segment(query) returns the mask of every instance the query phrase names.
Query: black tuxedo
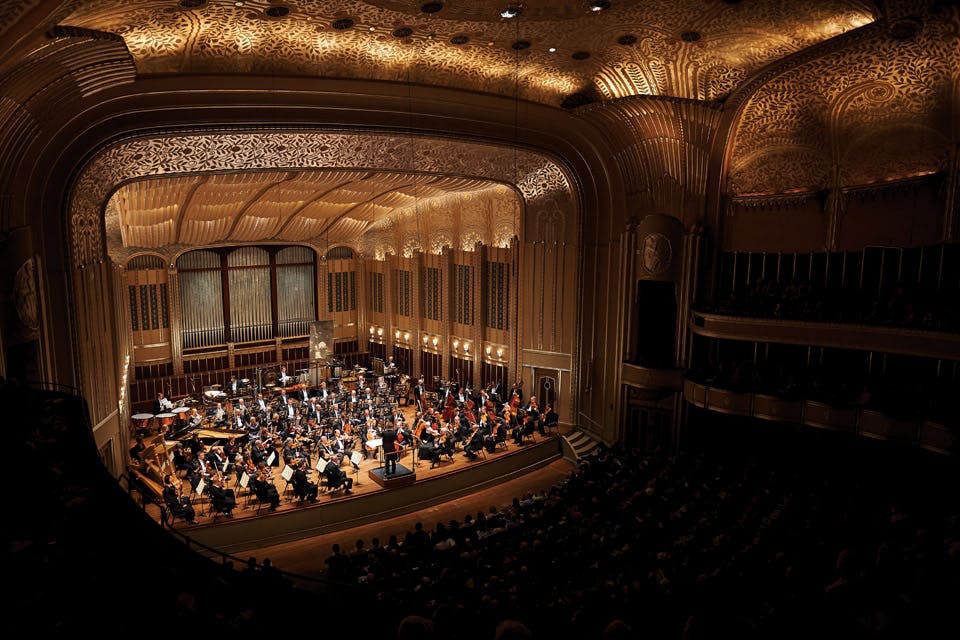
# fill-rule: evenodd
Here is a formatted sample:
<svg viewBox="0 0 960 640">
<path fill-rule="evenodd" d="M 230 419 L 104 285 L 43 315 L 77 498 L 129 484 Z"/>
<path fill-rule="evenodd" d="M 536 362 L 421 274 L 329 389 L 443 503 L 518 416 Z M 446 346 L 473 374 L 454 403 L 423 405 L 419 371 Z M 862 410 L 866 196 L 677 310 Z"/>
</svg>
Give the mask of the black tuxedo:
<svg viewBox="0 0 960 640">
<path fill-rule="evenodd" d="M 389 475 L 396 473 L 397 457 L 397 432 L 392 426 L 383 431 L 381 435 L 382 441 L 382 445 L 385 461 L 385 475 Z"/>
</svg>

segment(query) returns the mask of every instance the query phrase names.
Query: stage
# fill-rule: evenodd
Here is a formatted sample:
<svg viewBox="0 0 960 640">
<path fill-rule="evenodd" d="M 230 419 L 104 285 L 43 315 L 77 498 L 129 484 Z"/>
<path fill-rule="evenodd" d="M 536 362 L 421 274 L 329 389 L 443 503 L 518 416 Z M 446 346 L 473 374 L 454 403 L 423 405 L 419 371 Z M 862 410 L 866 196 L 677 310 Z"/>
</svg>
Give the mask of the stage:
<svg viewBox="0 0 960 640">
<path fill-rule="evenodd" d="M 396 472 L 386 476 L 384 467 L 373 468 L 369 470 L 368 475 L 372 480 L 385 489 L 392 489 L 413 484 L 416 480 L 416 474 L 414 470 L 409 468 L 398 462 L 396 466 Z"/>
<path fill-rule="evenodd" d="M 317 503 L 306 503 L 298 507 L 287 499 L 277 511 L 271 513 L 264 509 L 256 516 L 256 507 L 236 509 L 234 519 L 203 520 L 204 524 L 192 527 L 177 525 L 177 530 L 199 543 L 221 552 L 235 554 L 250 549 L 299 540 L 352 527 L 381 521 L 464 496 L 523 475 L 561 458 L 563 438 L 556 435 L 490 454 L 484 459 L 471 462 L 459 455 L 457 461 L 429 470 L 411 471 L 397 478 L 406 479 L 406 485 L 384 487 L 376 482 L 377 471 L 383 473 L 379 464 L 368 470 L 368 477 L 375 478 L 373 482 L 354 483 L 355 495 L 344 496 L 341 491 L 329 497 L 323 493 Z M 238 499 L 242 505 L 246 499 L 241 494 Z"/>
</svg>

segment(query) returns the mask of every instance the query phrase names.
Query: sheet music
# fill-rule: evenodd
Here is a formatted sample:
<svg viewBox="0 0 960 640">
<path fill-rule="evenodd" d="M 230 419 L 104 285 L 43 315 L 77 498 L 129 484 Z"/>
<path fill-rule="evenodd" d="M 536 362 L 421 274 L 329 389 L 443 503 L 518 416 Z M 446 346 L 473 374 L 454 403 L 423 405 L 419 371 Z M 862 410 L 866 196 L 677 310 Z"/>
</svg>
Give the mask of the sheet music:
<svg viewBox="0 0 960 640">
<path fill-rule="evenodd" d="M 204 490 L 206 485 L 205 481 L 201 478 L 197 484 L 195 488 L 195 492 L 196 492 L 198 496 L 202 496 Z"/>
<path fill-rule="evenodd" d="M 250 476 L 245 472 L 243 472 L 240 479 L 240 486 L 245 489 L 249 487 L 248 486 L 250 480 Z"/>
<path fill-rule="evenodd" d="M 295 470 L 289 465 L 285 465 L 285 466 L 281 473 L 281 477 L 286 481 L 290 481 Z"/>
<path fill-rule="evenodd" d="M 272 466 L 272 464 L 276 458 L 276 451 L 272 452 L 271 453 L 266 461 L 266 465 L 268 466 Z"/>
<path fill-rule="evenodd" d="M 328 461 L 322 457 L 318 459 L 318 460 L 315 466 L 316 469 L 319 473 L 323 473 L 328 463 Z"/>
<path fill-rule="evenodd" d="M 350 459 L 352 464 L 359 466 L 360 462 L 362 462 L 363 458 L 362 454 L 358 451 L 354 451 L 351 455 Z"/>
</svg>

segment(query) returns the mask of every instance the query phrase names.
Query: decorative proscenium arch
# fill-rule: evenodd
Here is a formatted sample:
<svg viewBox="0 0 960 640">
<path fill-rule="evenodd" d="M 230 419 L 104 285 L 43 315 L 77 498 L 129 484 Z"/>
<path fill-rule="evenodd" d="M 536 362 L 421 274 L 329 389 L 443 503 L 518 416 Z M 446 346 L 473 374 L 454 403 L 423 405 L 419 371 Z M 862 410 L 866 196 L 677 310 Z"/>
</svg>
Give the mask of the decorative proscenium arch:
<svg viewBox="0 0 960 640">
<path fill-rule="evenodd" d="M 98 151 L 82 168 L 69 195 L 69 211 L 73 266 L 79 267 L 103 261 L 106 234 L 119 234 L 119 218 L 105 213 L 108 200 L 119 185 L 141 178 L 204 172 L 291 169 L 360 169 L 460 175 L 514 185 L 524 202 L 523 239 L 535 242 L 543 225 L 537 223 L 543 216 L 555 224 L 576 226 L 579 214 L 576 182 L 571 171 L 547 154 L 504 146 L 445 138 L 369 132 L 264 130 L 245 131 L 154 134 L 115 142 Z"/>
</svg>

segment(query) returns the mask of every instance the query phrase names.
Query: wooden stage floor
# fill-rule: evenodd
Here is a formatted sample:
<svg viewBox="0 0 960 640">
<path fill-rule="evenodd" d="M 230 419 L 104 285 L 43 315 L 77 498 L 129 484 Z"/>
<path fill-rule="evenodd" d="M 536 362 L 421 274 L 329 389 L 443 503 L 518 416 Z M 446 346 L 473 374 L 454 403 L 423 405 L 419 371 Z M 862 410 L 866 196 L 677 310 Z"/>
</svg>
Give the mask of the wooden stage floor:
<svg viewBox="0 0 960 640">
<path fill-rule="evenodd" d="M 352 495 L 344 495 L 343 491 L 327 492 L 321 491 L 316 502 L 298 504 L 280 474 L 280 468 L 276 468 L 273 475 L 275 484 L 282 497 L 279 507 L 273 513 L 265 508 L 258 509 L 256 500 L 248 500 L 245 489 L 236 486 L 238 506 L 229 520 L 223 516 L 214 517 L 209 511 L 209 506 L 204 499 L 193 498 L 198 524 L 190 526 L 179 519 L 173 524 L 174 528 L 188 536 L 200 539 L 208 538 L 204 530 L 239 524 L 243 520 L 275 518 L 296 511 L 311 510 L 355 500 L 361 505 L 365 496 L 395 490 L 383 487 L 370 476 L 371 470 L 379 468 L 382 462 L 372 458 L 361 461 L 357 471 L 350 465 L 343 465 L 343 469 L 354 482 Z M 519 454 L 532 445 L 541 444 L 557 439 L 563 432 L 558 433 L 555 429 L 545 437 L 537 433 L 535 438 L 527 436 L 524 445 L 515 445 L 509 437 L 506 449 L 501 446 L 493 453 L 488 452 L 472 461 L 465 457 L 459 447 L 452 461 L 445 457 L 433 467 L 430 461 L 414 460 L 413 452 L 408 449 L 400 459 L 399 463 L 413 470 L 416 476 L 416 484 L 441 480 L 447 476 L 451 476 Z M 408 424 L 412 424 L 416 408 L 401 406 Z M 159 521 L 160 513 L 156 507 L 150 506 L 147 511 Z M 311 480 L 318 481 L 315 469 L 311 475 Z M 396 517 L 389 517 L 387 521 L 394 521 Z M 452 501 L 462 499 L 462 495 Z"/>
</svg>

